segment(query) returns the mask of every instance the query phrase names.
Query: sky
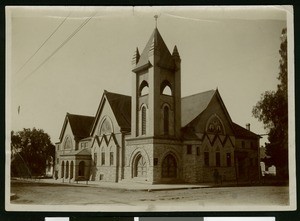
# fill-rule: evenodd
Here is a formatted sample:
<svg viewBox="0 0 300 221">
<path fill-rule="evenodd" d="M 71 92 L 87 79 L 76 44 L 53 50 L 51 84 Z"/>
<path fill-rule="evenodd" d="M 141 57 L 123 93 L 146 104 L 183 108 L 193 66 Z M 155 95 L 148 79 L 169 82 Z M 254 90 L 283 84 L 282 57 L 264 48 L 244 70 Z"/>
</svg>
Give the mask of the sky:
<svg viewBox="0 0 300 221">
<path fill-rule="evenodd" d="M 19 131 L 23 128 L 40 128 L 49 134 L 53 143 L 58 141 L 66 113 L 95 116 L 102 95 L 104 90 L 122 94 L 131 95 L 131 79 L 133 75 L 131 62 L 137 46 L 141 53 L 155 27 L 154 15 L 158 15 L 157 27 L 170 51 L 176 44 L 181 58 L 181 91 L 182 97 L 217 88 L 233 121 L 244 127 L 247 123 L 251 123 L 251 130 L 259 135 L 267 133 L 262 123 L 252 116 L 252 108 L 260 99 L 262 93 L 268 90 L 275 90 L 278 83 L 280 35 L 282 30 L 286 25 L 287 12 L 283 8 L 275 6 L 263 7 L 116 7 L 52 7 L 11 7 L 6 9 L 7 61 L 6 67 L 7 111 L 6 119 L 9 130 Z"/>
</svg>

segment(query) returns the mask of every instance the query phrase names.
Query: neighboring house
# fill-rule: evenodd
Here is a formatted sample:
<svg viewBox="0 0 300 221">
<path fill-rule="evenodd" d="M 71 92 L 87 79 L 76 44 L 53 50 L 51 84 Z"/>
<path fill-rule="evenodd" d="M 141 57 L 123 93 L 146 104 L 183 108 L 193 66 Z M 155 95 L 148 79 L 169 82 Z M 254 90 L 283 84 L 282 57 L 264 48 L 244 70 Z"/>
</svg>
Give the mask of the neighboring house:
<svg viewBox="0 0 300 221">
<path fill-rule="evenodd" d="M 93 122 L 95 117 L 84 116 L 71 114 L 67 113 L 61 132 L 60 137 L 60 142 L 56 143 L 55 178 L 58 178 L 74 180 L 85 180 L 89 178 L 89 173 L 91 161 L 91 152 L 89 147 L 90 143 L 89 133 Z"/>
<path fill-rule="evenodd" d="M 176 45 L 171 55 L 159 32 L 156 27 L 141 55 L 137 49 L 133 59 L 133 70 L 134 76 L 132 88 L 132 97 L 104 91 L 95 117 L 91 117 L 67 114 L 60 137 L 60 142 L 56 144 L 56 178 L 69 181 L 84 180 L 119 182 L 123 180 L 153 183 L 164 183 L 185 182 L 190 183 L 213 182 L 215 170 L 222 180 L 236 180 L 253 181 L 259 179 L 259 142 L 260 136 L 250 131 L 250 124 L 246 129 L 236 124 L 232 121 L 218 90 L 212 90 L 182 98 L 181 93 L 181 60 Z"/>
</svg>

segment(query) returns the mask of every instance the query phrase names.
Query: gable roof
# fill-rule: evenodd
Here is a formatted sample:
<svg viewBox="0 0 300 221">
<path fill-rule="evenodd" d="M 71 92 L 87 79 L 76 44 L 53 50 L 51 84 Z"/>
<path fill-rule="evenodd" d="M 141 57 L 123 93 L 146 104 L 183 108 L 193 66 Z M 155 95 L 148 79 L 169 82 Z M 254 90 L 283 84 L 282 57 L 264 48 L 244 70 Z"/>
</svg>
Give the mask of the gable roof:
<svg viewBox="0 0 300 221">
<path fill-rule="evenodd" d="M 216 90 L 210 90 L 204 92 L 181 98 L 181 113 L 182 111 L 181 118 L 181 126 L 184 127 L 198 116 L 206 109 L 212 98 L 216 92 Z"/>
<path fill-rule="evenodd" d="M 130 132 L 131 126 L 131 96 L 124 95 L 106 91 L 104 92 L 111 107 L 118 123 L 122 130 L 129 130 Z"/>
<path fill-rule="evenodd" d="M 131 98 L 130 96 L 114 93 L 104 90 L 96 115 L 95 120 L 92 126 L 90 133 L 91 134 L 93 133 L 99 120 L 104 105 L 106 100 L 109 104 L 112 110 L 118 124 L 120 126 L 121 130 L 130 132 L 131 128 Z"/>
<path fill-rule="evenodd" d="M 181 102 L 182 114 L 181 119 L 184 136 L 189 138 L 190 139 L 198 139 L 198 138 L 194 132 L 184 127 L 192 121 L 202 113 L 208 106 L 210 102 L 214 95 L 218 95 L 221 100 L 221 104 L 223 105 L 227 115 L 229 117 L 235 136 L 239 138 L 253 139 L 257 139 L 260 136 L 250 131 L 231 121 L 231 119 L 223 103 L 222 99 L 219 94 L 218 90 L 210 90 L 201 93 L 182 98 Z"/>
<path fill-rule="evenodd" d="M 183 128 L 201 114 L 208 106 L 214 95 L 219 95 L 218 90 L 211 90 L 181 98 L 182 117 L 181 118 L 182 128 Z M 115 93 L 109 92 L 105 90 L 101 101 L 100 105 L 102 105 L 103 97 L 105 96 L 113 112 L 119 126 L 120 126 L 121 130 L 130 132 L 131 128 L 131 96 L 124 95 Z M 80 115 L 78 115 L 67 113 L 64 125 L 60 137 L 61 139 L 66 125 L 69 121 L 72 132 L 75 137 L 76 138 L 82 139 L 90 136 L 91 130 L 95 126 L 96 122 L 95 117 Z M 242 138 L 256 139 L 260 136 L 246 129 L 231 121 L 235 136 Z M 185 131 L 184 134 L 188 135 L 188 134 L 192 135 L 191 131 Z M 96 117 L 100 115 L 100 106 L 99 108 Z M 194 135 L 189 139 L 198 137 Z"/>
<path fill-rule="evenodd" d="M 237 138 L 256 139 L 261 137 L 259 135 L 254 133 L 249 130 L 248 130 L 245 128 L 235 123 L 233 123 L 234 133 L 235 131 L 235 135 Z"/>
<path fill-rule="evenodd" d="M 60 140 L 61 140 L 66 127 L 68 122 L 69 122 L 72 132 L 76 140 L 77 139 L 82 139 L 88 137 L 90 133 L 91 127 L 94 121 L 94 117 L 90 116 L 78 115 L 67 113 L 65 119 L 64 123 L 60 136 Z"/>
<path fill-rule="evenodd" d="M 76 138 L 80 138 L 80 139 L 88 137 L 90 133 L 91 127 L 93 123 L 94 119 L 94 117 L 90 116 L 78 115 L 67 113 L 67 117 L 69 121 L 73 134 Z"/>
</svg>

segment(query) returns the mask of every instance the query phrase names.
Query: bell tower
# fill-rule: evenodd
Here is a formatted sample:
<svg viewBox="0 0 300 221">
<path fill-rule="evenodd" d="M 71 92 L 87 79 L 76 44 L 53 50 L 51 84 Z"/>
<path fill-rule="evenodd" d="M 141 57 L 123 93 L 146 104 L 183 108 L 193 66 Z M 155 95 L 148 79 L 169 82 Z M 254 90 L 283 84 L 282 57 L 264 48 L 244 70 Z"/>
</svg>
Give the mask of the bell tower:
<svg viewBox="0 0 300 221">
<path fill-rule="evenodd" d="M 132 138 L 138 138 L 147 137 L 158 138 L 175 139 L 180 137 L 181 121 L 181 60 L 176 45 L 174 48 L 172 54 L 171 54 L 157 28 L 156 26 L 141 55 L 138 49 L 136 49 L 132 62 L 133 67 L 132 94 L 132 117 L 131 134 Z"/>
</svg>

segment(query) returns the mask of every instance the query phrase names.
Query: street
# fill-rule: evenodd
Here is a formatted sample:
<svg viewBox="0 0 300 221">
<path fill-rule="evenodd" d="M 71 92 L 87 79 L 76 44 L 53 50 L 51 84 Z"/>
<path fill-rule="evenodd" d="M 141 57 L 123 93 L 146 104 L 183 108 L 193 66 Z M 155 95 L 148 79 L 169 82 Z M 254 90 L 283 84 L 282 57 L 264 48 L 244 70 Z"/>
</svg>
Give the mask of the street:
<svg viewBox="0 0 300 221">
<path fill-rule="evenodd" d="M 234 207 L 245 206 L 249 208 L 256 206 L 288 206 L 289 202 L 289 198 L 288 187 L 284 186 L 229 187 L 207 188 L 191 189 L 173 190 L 151 191 L 134 191 L 119 189 L 114 189 L 94 187 L 87 187 L 72 185 L 68 185 L 45 183 L 37 183 L 31 182 L 13 181 L 11 184 L 11 192 L 16 194 L 16 198 L 10 202 L 13 204 L 38 205 L 123 205 L 131 207 L 153 205 L 156 207 L 162 206 L 181 205 L 196 205 L 202 208 L 209 207 L 220 208 L 223 206 L 230 206 Z"/>
</svg>

